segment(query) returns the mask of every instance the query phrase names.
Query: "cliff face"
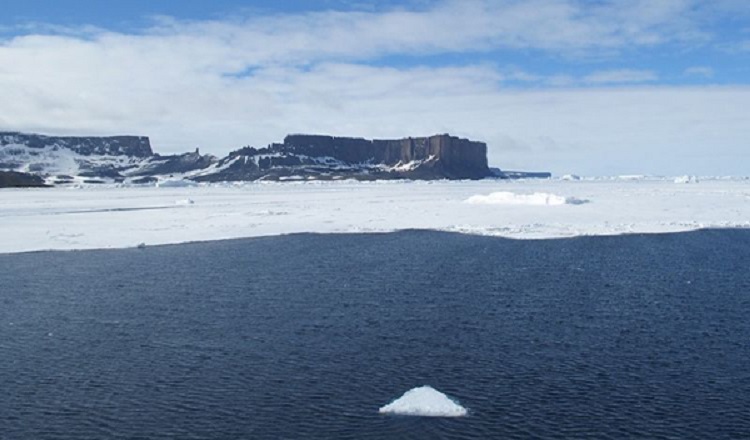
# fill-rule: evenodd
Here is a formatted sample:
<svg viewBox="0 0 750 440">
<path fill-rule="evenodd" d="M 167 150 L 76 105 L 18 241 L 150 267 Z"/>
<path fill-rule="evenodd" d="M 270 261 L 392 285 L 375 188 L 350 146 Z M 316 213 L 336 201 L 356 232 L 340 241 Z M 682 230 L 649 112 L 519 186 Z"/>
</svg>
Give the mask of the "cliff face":
<svg viewBox="0 0 750 440">
<path fill-rule="evenodd" d="M 137 136 L 91 137 L 58 137 L 7 132 L 0 132 L 0 170 L 32 174 L 44 178 L 45 182 L 56 184 L 97 183 L 151 183 L 167 179 L 185 179 L 197 181 L 318 180 L 355 179 L 359 180 L 400 179 L 428 180 L 439 179 L 480 179 L 494 175 L 487 166 L 487 144 L 447 135 L 387 140 L 370 140 L 358 138 L 295 134 L 287 136 L 282 143 L 276 143 L 262 148 L 246 147 L 236 151 L 221 159 L 195 152 L 169 156 L 154 155 L 147 137 Z"/>
<path fill-rule="evenodd" d="M 485 143 L 467 140 L 445 134 L 428 137 L 408 138 L 397 140 L 368 140 L 364 139 L 313 135 L 290 135 L 285 138 L 283 144 L 276 144 L 271 147 L 281 152 L 317 157 L 330 157 L 348 164 L 380 164 L 390 167 L 405 167 L 409 164 L 413 164 L 415 169 L 420 168 L 424 169 L 429 168 L 435 171 L 437 178 L 462 179 L 477 179 L 490 176 L 487 160 L 487 147 Z"/>
<path fill-rule="evenodd" d="M 65 148 L 83 156 L 100 155 L 105 156 L 126 156 L 140 158 L 146 158 L 154 155 L 153 154 L 148 137 L 136 136 L 90 137 L 63 137 L 7 132 L 0 132 L 0 146 L 21 145 L 34 149 L 56 148 Z"/>
</svg>

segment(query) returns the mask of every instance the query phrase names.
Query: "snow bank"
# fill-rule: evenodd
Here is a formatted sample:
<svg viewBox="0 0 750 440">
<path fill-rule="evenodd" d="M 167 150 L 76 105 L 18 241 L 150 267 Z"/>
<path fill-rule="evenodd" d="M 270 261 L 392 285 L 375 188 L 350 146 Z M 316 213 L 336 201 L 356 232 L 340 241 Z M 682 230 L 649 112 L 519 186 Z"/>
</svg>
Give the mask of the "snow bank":
<svg viewBox="0 0 750 440">
<path fill-rule="evenodd" d="M 422 386 L 408 391 L 398 399 L 389 404 L 382 407 L 378 410 L 382 414 L 392 414 L 414 416 L 437 417 L 461 417 L 467 415 L 467 410 L 459 404 L 444 394 L 429 386 Z"/>
<path fill-rule="evenodd" d="M 474 195 L 465 201 L 470 204 L 501 205 L 519 205 L 542 206 L 556 206 L 569 204 L 576 205 L 585 203 L 588 201 L 571 197 L 567 197 L 559 196 L 554 194 L 537 192 L 532 194 L 518 194 L 511 192 L 501 191 L 503 192 L 495 192 L 488 195 Z"/>
</svg>

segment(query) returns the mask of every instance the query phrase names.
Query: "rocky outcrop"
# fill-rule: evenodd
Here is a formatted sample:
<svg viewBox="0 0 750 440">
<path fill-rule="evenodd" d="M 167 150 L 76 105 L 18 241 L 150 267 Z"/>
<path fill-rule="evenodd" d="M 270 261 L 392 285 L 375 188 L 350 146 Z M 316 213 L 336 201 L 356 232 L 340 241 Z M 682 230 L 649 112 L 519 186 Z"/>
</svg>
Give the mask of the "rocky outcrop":
<svg viewBox="0 0 750 440">
<path fill-rule="evenodd" d="M 0 171 L 0 188 L 12 188 L 35 187 L 42 187 L 46 186 L 43 179 L 39 176 L 27 173 L 8 171 Z"/>
<path fill-rule="evenodd" d="M 326 180 L 349 179 L 363 180 L 396 179 L 430 180 L 439 179 L 480 179 L 488 177 L 508 178 L 513 177 L 487 166 L 487 144 L 444 134 L 426 137 L 415 137 L 387 140 L 371 140 L 360 138 L 297 134 L 288 135 L 283 141 L 260 148 L 248 146 L 232 152 L 222 159 L 196 152 L 167 156 L 153 154 L 148 137 L 136 136 L 92 137 L 61 137 L 16 133 L 0 133 L 0 170 L 30 173 L 41 177 L 48 183 L 63 185 L 98 183 L 152 184 L 165 180 L 186 179 L 202 182 L 271 180 Z"/>
<path fill-rule="evenodd" d="M 407 138 L 395 140 L 371 140 L 357 138 L 294 134 L 287 136 L 282 143 L 272 144 L 264 148 L 247 147 L 233 152 L 217 165 L 218 172 L 194 177 L 199 181 L 278 180 L 297 178 L 324 180 L 340 178 L 352 178 L 360 180 L 391 179 L 479 179 L 491 176 L 487 161 L 487 147 L 485 143 L 462 139 L 445 134 L 428 137 Z"/>
<path fill-rule="evenodd" d="M 370 140 L 354 138 L 308 135 L 288 135 L 279 150 L 318 157 L 330 157 L 350 164 L 365 163 L 380 164 L 391 167 L 403 166 L 412 163 L 422 162 L 444 178 L 455 179 L 478 179 L 490 176 L 487 160 L 487 147 L 485 143 L 462 139 L 446 134 L 427 137 L 407 138 L 396 140 Z"/>
<path fill-rule="evenodd" d="M 116 156 L 126 156 L 140 158 L 145 158 L 153 155 L 148 137 L 140 136 L 85 137 L 70 137 L 48 136 L 36 134 L 28 134 L 12 132 L 0 132 L 0 146 L 22 145 L 32 149 L 46 149 L 65 148 L 83 156 L 97 155 Z"/>
<path fill-rule="evenodd" d="M 175 174 L 188 173 L 193 171 L 205 169 L 214 164 L 217 160 L 213 155 L 202 155 L 197 152 L 166 156 L 156 155 L 150 158 L 137 170 L 129 174 L 136 176 L 171 175 Z"/>
</svg>

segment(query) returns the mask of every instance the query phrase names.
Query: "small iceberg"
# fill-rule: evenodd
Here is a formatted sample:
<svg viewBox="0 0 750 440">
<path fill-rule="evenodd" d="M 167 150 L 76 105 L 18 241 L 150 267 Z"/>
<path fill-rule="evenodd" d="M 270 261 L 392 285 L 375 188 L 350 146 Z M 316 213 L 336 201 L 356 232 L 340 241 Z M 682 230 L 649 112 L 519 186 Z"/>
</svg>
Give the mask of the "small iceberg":
<svg viewBox="0 0 750 440">
<path fill-rule="evenodd" d="M 379 413 L 384 414 L 392 414 L 413 416 L 434 417 L 461 417 L 467 415 L 467 410 L 451 398 L 429 386 L 422 386 L 408 391 L 402 396 L 389 404 L 384 406 L 379 409 Z"/>
</svg>

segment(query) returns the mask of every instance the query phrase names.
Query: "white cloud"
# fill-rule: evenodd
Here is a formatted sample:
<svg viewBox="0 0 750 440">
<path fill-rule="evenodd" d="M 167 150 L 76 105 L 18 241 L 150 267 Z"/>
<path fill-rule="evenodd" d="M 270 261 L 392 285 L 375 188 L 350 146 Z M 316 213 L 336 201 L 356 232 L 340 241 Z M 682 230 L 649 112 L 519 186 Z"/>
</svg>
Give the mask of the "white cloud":
<svg viewBox="0 0 750 440">
<path fill-rule="evenodd" d="M 710 145 L 713 159 L 744 153 L 750 125 L 744 106 L 750 99 L 749 88 L 675 88 L 671 87 L 519 90 L 505 87 L 508 81 L 570 88 L 583 82 L 600 87 L 613 84 L 653 82 L 659 78 L 649 70 L 598 71 L 582 79 L 563 75 L 542 76 L 515 68 L 499 68 L 491 64 L 469 63 L 452 67 L 386 67 L 362 64 L 382 56 L 481 51 L 496 48 L 526 48 L 571 54 L 625 50 L 629 47 L 699 40 L 704 37 L 685 16 L 692 2 L 675 0 L 633 3 L 619 0 L 588 7 L 568 0 L 447 1 L 419 11 L 357 12 L 331 12 L 194 22 L 162 18 L 151 29 L 136 35 L 94 30 L 85 35 L 31 34 L 0 42 L 0 129 L 81 134 L 133 133 L 150 135 L 157 151 L 164 153 L 189 150 L 197 145 L 217 155 L 246 144 L 260 145 L 279 140 L 288 132 L 309 132 L 372 137 L 396 137 L 448 132 L 489 142 L 493 163 L 511 168 L 539 168 L 562 172 L 595 172 L 608 162 L 623 172 L 673 166 L 673 154 L 700 158 Z M 706 167 L 709 162 L 695 158 L 695 165 Z M 725 163 L 737 167 L 738 161 L 729 158 Z"/>
<path fill-rule="evenodd" d="M 636 83 L 653 82 L 658 80 L 658 76 L 655 72 L 648 70 L 619 69 L 615 70 L 596 71 L 584 77 L 582 82 L 594 84 L 615 84 Z"/>
</svg>

